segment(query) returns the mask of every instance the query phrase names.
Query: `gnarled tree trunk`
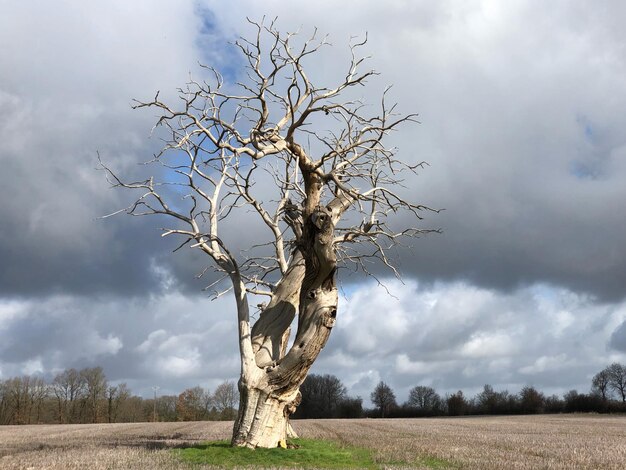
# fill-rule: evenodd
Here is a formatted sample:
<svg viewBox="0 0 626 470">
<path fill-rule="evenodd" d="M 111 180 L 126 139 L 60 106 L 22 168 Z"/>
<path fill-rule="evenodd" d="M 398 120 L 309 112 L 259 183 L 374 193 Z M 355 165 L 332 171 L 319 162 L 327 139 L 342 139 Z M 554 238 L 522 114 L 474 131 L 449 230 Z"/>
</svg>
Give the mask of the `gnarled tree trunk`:
<svg viewBox="0 0 626 470">
<path fill-rule="evenodd" d="M 239 382 L 240 400 L 239 410 L 233 431 L 232 445 L 252 447 L 271 447 L 284 446 L 287 437 L 296 437 L 289 424 L 289 418 L 300 402 L 299 388 L 313 363 L 326 343 L 336 319 L 338 295 L 334 279 L 336 259 L 332 243 L 334 231 L 332 208 L 314 207 L 310 213 L 305 212 L 305 223 L 303 229 L 302 245 L 296 249 L 290 267 L 279 284 L 271 303 L 267 306 L 252 329 L 252 341 L 256 367 L 243 371 Z M 298 329 L 292 346 L 286 354 L 290 328 L 295 312 L 299 310 Z"/>
</svg>

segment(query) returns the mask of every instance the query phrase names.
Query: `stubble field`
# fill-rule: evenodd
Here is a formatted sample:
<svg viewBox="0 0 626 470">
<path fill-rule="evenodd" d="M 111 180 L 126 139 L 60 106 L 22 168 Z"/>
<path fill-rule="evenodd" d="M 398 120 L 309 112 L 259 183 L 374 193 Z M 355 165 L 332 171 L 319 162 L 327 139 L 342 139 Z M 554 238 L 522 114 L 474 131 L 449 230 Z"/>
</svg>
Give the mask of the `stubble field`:
<svg viewBox="0 0 626 470">
<path fill-rule="evenodd" d="M 626 464 L 626 416 L 568 415 L 545 415 L 541 416 L 374 420 L 316 420 L 294 421 L 294 427 L 301 437 L 331 439 L 341 443 L 370 449 L 380 468 L 530 469 L 624 469 Z M 194 422 L 190 423 L 153 423 L 74 425 L 0 426 L 0 469 L 109 469 L 113 468 L 156 469 L 191 468 L 177 459 L 173 449 L 212 440 L 228 439 L 232 423 L 222 422 Z"/>
</svg>

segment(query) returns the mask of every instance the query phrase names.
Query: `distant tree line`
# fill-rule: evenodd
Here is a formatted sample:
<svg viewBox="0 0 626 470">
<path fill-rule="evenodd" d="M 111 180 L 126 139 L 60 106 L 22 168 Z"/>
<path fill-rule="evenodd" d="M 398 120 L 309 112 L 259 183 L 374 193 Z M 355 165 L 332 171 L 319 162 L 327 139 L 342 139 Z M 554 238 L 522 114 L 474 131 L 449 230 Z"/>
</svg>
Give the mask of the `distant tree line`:
<svg viewBox="0 0 626 470">
<path fill-rule="evenodd" d="M 37 376 L 14 377 L 0 382 L 0 424 L 77 423 L 164 421 L 231 420 L 236 416 L 238 397 L 236 386 L 230 380 L 220 384 L 213 393 L 199 386 L 187 389 L 178 395 L 162 395 L 155 398 L 144 398 L 133 395 L 125 383 L 114 385 L 109 383 L 101 367 L 80 369 L 69 369 L 57 374 L 50 383 Z M 375 408 L 365 410 L 362 398 L 348 396 L 346 388 L 337 376 L 310 374 L 301 386 L 301 403 L 293 417 L 298 419 L 382 417 L 387 418 L 441 416 L 594 412 L 604 413 L 626 412 L 626 366 L 615 362 L 593 376 L 589 393 L 580 393 L 573 389 L 561 397 L 556 395 L 547 396 L 532 386 L 526 386 L 517 394 L 495 390 L 488 383 L 475 397 L 466 397 L 460 389 L 457 393 L 441 395 L 432 387 L 421 385 L 413 387 L 406 402 L 398 404 L 393 389 L 381 380 L 369 396 Z"/>
<path fill-rule="evenodd" d="M 199 386 L 184 390 L 180 395 L 163 395 L 148 399 L 133 395 L 126 383 L 116 385 L 109 383 L 101 367 L 78 369 L 68 369 L 58 374 L 49 382 L 38 376 L 22 376 L 0 381 L 0 425 L 17 424 L 29 424 L 102 423 L 155 421 L 228 420 L 234 419 L 238 400 L 237 390 L 233 382 L 227 381 L 219 385 L 213 393 Z"/>
<path fill-rule="evenodd" d="M 580 393 L 574 389 L 566 393 L 562 397 L 555 395 L 547 396 L 532 386 L 526 386 L 516 395 L 505 390 L 497 391 L 488 383 L 475 397 L 466 397 L 461 390 L 451 394 L 441 395 L 432 387 L 420 385 L 411 388 L 406 402 L 398 405 L 394 391 L 383 380 L 375 387 L 370 396 L 374 409 L 364 409 L 361 397 L 348 397 L 346 388 L 336 376 L 310 374 L 301 387 L 302 401 L 293 418 L 346 418 L 369 417 L 379 418 L 478 415 L 559 413 L 582 412 L 626 412 L 626 366 L 615 362 L 601 371 L 592 378 L 590 393 Z"/>
<path fill-rule="evenodd" d="M 405 417 L 479 415 L 593 412 L 603 413 L 616 412 L 626 412 L 626 365 L 614 363 L 593 376 L 590 393 L 580 393 L 576 390 L 567 391 L 562 397 L 555 395 L 547 396 L 532 386 L 526 386 L 517 394 L 510 393 L 506 390 L 496 392 L 491 385 L 484 385 L 483 390 L 473 397 L 467 398 L 462 391 L 441 396 L 432 387 L 417 385 L 410 390 L 408 400 L 402 404 L 397 403 L 393 390 L 385 383 L 381 381 L 375 388 L 370 397 L 375 409 L 365 410 L 364 415 L 370 417 Z"/>
<path fill-rule="evenodd" d="M 349 397 L 347 394 L 347 389 L 337 377 L 333 375 L 323 375 L 309 374 L 303 383 L 300 388 L 301 396 L 301 402 L 293 416 L 296 419 L 357 418 L 363 417 L 364 412 L 361 397 Z"/>
</svg>

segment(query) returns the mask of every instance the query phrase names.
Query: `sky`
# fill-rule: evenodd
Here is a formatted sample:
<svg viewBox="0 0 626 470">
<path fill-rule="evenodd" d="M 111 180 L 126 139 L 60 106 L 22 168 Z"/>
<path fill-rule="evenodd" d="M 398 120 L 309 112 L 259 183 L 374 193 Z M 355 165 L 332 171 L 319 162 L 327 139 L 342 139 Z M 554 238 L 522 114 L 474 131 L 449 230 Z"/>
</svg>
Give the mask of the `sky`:
<svg viewBox="0 0 626 470">
<path fill-rule="evenodd" d="M 242 75 L 241 61 L 231 44 L 238 37 L 253 32 L 245 19 L 276 18 L 279 30 L 327 33 L 333 46 L 308 62 L 312 74 L 322 82 L 345 65 L 350 37 L 367 35 L 371 66 L 381 73 L 364 90 L 363 98 L 376 104 L 384 87 L 392 84 L 390 96 L 404 113 L 418 112 L 420 124 L 403 127 L 389 138 L 402 160 L 430 164 L 407 183 L 410 198 L 444 211 L 426 215 L 422 228 L 440 228 L 443 233 L 422 237 L 398 255 L 402 282 L 381 271 L 386 289 L 369 278 L 343 277 L 337 325 L 311 372 L 339 376 L 351 394 L 366 399 L 380 379 L 391 385 L 401 403 L 414 385 L 431 385 L 443 394 L 461 390 L 472 396 L 485 384 L 515 392 L 530 384 L 549 394 L 589 390 L 592 376 L 611 362 L 626 363 L 626 84 L 626 4 L 619 1 L 368 1 L 167 1 L 0 0 L 0 339 L 0 379 L 31 373 L 50 378 L 65 368 L 103 366 L 110 382 L 127 382 L 135 394 L 149 396 L 155 384 L 166 395 L 197 385 L 213 389 L 222 381 L 237 379 L 239 368 L 234 300 L 227 295 L 212 301 L 196 276 L 209 261 L 191 249 L 172 253 L 174 245 L 160 237 L 160 220 L 123 216 L 100 218 L 128 204 L 130 195 L 110 188 L 97 166 L 97 153 L 121 174 L 133 174 L 159 148 L 159 140 L 151 135 L 155 112 L 131 109 L 132 99 L 151 99 L 160 89 L 162 99 L 175 99 L 177 87 L 204 73 L 198 63 L 213 65 L 230 81 Z M 245 239 L 234 235 L 231 246 L 244 249 Z"/>
</svg>

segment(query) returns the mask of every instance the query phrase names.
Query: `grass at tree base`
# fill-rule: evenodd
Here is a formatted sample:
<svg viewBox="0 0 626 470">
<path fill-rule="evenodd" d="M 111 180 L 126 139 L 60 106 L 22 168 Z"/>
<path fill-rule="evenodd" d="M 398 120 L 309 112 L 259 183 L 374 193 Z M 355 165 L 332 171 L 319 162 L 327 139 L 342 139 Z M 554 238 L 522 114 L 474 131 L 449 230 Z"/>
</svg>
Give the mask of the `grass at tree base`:
<svg viewBox="0 0 626 470">
<path fill-rule="evenodd" d="M 175 451 L 179 458 L 187 463 L 212 466 L 229 469 L 246 467 L 267 468 L 284 468 L 347 469 L 370 469 L 385 468 L 389 465 L 405 467 L 408 462 L 376 462 L 370 450 L 352 446 L 346 446 L 330 440 L 296 439 L 289 441 L 287 449 L 280 448 L 270 449 L 257 448 L 253 450 L 243 447 L 232 447 L 229 441 L 217 441 L 202 443 Z M 456 468 L 451 462 L 429 457 L 422 457 L 411 463 L 418 468 Z"/>
<path fill-rule="evenodd" d="M 251 449 L 231 446 L 229 441 L 217 441 L 204 443 L 175 451 L 182 460 L 189 463 L 211 465 L 223 468 L 248 467 L 287 467 L 337 469 L 362 468 L 378 468 L 372 458 L 370 450 L 354 447 L 346 447 L 332 441 L 326 440 L 296 439 L 290 442 L 287 449 L 280 448 L 270 449 Z"/>
</svg>

